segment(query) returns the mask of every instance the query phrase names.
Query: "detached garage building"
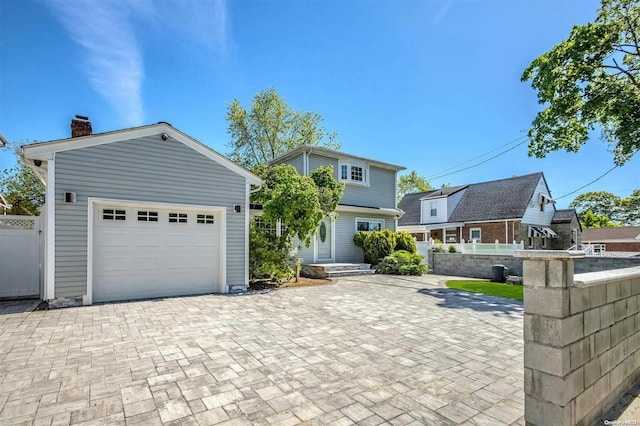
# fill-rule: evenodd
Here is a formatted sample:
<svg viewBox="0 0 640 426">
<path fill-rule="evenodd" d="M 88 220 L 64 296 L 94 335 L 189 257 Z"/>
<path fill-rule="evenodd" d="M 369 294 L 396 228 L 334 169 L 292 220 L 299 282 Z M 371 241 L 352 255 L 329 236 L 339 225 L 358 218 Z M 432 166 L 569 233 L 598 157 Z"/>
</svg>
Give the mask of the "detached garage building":
<svg viewBox="0 0 640 426">
<path fill-rule="evenodd" d="M 72 138 L 22 146 L 22 161 L 36 171 L 46 185 L 43 300 L 89 304 L 98 302 L 218 292 L 223 293 L 248 286 L 248 247 L 249 193 L 252 187 L 263 183 L 258 177 L 168 124 L 164 123 L 93 135 L 90 124 L 84 116 L 72 120 Z"/>
</svg>

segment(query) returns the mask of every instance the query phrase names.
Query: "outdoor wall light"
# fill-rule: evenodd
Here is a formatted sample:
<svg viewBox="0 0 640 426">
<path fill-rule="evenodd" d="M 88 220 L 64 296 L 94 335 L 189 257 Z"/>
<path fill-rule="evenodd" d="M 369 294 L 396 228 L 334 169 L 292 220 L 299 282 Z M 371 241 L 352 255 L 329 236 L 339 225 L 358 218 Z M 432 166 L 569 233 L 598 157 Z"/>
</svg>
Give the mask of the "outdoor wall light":
<svg viewBox="0 0 640 426">
<path fill-rule="evenodd" d="M 65 202 L 68 203 L 76 203 L 76 193 L 74 192 L 66 192 L 65 195 Z"/>
<path fill-rule="evenodd" d="M 234 205 L 234 210 L 236 213 L 240 213 L 241 211 L 241 205 Z"/>
</svg>

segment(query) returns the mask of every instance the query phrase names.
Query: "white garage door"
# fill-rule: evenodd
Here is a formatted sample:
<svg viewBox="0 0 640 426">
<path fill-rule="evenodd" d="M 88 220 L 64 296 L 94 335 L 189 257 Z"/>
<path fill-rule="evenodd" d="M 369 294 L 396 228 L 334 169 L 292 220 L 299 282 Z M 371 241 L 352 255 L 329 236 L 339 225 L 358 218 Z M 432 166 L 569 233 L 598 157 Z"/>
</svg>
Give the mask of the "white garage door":
<svg viewBox="0 0 640 426">
<path fill-rule="evenodd" d="M 154 208 L 147 206 L 126 206 L 95 204 L 93 226 L 93 301 L 98 302 L 193 294 L 220 292 L 220 228 L 224 224 L 221 215 L 213 210 L 193 210 L 182 207 L 168 208 Z"/>
</svg>

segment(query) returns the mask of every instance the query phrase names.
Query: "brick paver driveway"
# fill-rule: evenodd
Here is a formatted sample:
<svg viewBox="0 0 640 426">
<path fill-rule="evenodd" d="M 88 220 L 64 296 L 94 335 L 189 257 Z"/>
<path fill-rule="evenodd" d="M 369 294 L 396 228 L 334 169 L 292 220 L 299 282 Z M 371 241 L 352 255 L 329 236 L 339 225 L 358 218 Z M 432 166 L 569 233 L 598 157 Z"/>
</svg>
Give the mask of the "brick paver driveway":
<svg viewBox="0 0 640 426">
<path fill-rule="evenodd" d="M 211 295 L 0 315 L 0 424 L 162 424 L 365 424 L 523 424 L 522 305 L 489 298 L 470 298 L 437 286 L 437 277 L 373 277 L 345 279 L 331 285 L 280 290 L 264 294 L 233 296 Z"/>
</svg>

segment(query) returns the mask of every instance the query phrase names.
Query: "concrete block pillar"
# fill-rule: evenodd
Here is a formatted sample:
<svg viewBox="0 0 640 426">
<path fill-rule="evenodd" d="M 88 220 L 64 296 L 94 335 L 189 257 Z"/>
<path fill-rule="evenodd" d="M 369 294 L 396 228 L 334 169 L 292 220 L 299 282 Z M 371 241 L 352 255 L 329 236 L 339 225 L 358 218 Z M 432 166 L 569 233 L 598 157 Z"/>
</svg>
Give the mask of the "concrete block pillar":
<svg viewBox="0 0 640 426">
<path fill-rule="evenodd" d="M 571 315 L 570 288 L 573 284 L 574 259 L 584 257 L 584 252 L 546 250 L 542 251 L 526 250 L 519 250 L 514 253 L 514 257 L 523 258 L 524 314 L 525 420 L 528 425 L 573 425 L 575 421 L 575 406 L 572 402 L 584 389 L 583 368 L 572 369 L 571 348 L 572 343 L 579 341 L 584 335 L 582 315 Z"/>
</svg>

